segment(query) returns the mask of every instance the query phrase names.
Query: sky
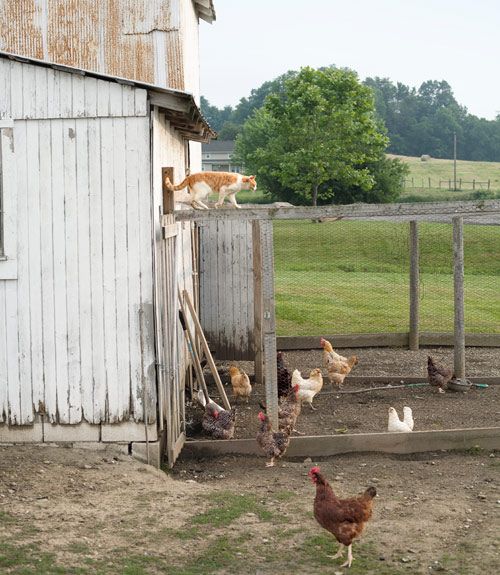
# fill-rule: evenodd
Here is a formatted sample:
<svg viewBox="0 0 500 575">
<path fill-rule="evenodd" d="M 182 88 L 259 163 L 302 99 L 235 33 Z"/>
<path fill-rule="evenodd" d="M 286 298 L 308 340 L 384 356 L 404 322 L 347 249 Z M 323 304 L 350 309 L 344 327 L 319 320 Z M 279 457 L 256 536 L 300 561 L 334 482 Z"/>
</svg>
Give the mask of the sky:
<svg viewBox="0 0 500 575">
<path fill-rule="evenodd" d="M 201 93 L 211 104 L 221 108 L 227 105 L 235 106 L 242 97 L 248 97 L 252 90 L 290 70 L 297 70 L 304 66 L 316 68 L 332 65 L 349 68 L 357 72 L 360 80 L 377 76 L 417 88 L 426 80 L 448 81 L 459 105 L 465 106 L 470 114 L 492 120 L 500 111 L 500 0 L 213 0 L 217 19 L 211 24 L 200 22 L 200 73 Z"/>
</svg>

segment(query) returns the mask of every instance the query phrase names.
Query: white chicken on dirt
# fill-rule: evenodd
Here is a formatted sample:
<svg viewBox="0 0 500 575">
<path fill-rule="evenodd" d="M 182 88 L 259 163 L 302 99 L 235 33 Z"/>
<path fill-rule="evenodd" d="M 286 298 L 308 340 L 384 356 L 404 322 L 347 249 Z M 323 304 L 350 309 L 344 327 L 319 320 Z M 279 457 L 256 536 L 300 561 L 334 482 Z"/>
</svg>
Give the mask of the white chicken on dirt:
<svg viewBox="0 0 500 575">
<path fill-rule="evenodd" d="M 413 429 L 413 423 L 412 410 L 408 407 L 404 407 L 404 419 L 400 420 L 397 412 L 394 407 L 389 407 L 388 414 L 388 432 L 411 432 Z"/>
<path fill-rule="evenodd" d="M 354 366 L 358 363 L 358 359 L 356 355 L 353 355 L 348 358 L 339 354 L 333 350 L 331 343 L 323 338 L 321 338 L 320 343 L 323 349 L 323 360 L 328 374 L 328 378 L 331 384 L 340 387 L 342 386 L 345 378 L 351 371 Z"/>
<path fill-rule="evenodd" d="M 323 386 L 323 377 L 320 369 L 316 368 L 311 371 L 308 379 L 302 378 L 300 371 L 296 369 L 292 374 L 292 388 L 296 385 L 299 387 L 297 396 L 302 403 L 304 402 L 309 403 L 312 410 L 317 409 L 313 407 L 312 402 L 316 394 L 320 392 Z"/>
</svg>

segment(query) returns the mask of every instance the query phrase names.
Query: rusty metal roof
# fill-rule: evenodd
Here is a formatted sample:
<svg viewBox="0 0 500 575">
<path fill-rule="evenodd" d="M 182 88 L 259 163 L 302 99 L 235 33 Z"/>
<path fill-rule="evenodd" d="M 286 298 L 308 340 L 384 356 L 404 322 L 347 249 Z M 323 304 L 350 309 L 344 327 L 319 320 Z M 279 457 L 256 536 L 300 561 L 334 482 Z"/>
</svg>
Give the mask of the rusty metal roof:
<svg viewBox="0 0 500 575">
<path fill-rule="evenodd" d="M 0 51 L 0 57 L 24 63 L 50 68 L 64 72 L 86 76 L 127 85 L 147 90 L 151 103 L 161 108 L 169 122 L 181 135 L 187 139 L 200 142 L 208 142 L 216 136 L 216 132 L 212 129 L 202 114 L 192 94 L 174 89 L 165 88 L 137 81 L 63 65 Z"/>
<path fill-rule="evenodd" d="M 213 3 L 213 0 L 193 0 L 194 5 L 199 17 L 209 23 L 211 23 L 216 20 L 216 16 Z"/>
</svg>

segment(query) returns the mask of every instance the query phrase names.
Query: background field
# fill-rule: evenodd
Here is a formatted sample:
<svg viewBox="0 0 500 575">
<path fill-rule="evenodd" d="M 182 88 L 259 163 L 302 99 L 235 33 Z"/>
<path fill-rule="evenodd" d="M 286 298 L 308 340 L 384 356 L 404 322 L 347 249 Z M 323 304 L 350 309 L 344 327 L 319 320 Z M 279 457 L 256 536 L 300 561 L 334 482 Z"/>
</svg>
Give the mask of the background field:
<svg viewBox="0 0 500 575">
<path fill-rule="evenodd" d="M 500 162 L 457 161 L 457 185 L 461 177 L 463 184 L 463 189 L 458 191 L 449 191 L 447 181 L 451 180 L 453 186 L 453 160 L 447 159 L 431 159 L 424 162 L 418 157 L 389 155 L 387 157 L 398 158 L 409 165 L 410 173 L 406 179 L 406 186 L 399 200 L 403 202 L 432 201 L 452 201 L 500 197 Z M 245 191 L 239 192 L 237 197 L 239 203 L 269 203 L 261 189 L 255 192 Z M 477 182 L 485 182 L 490 180 L 490 190 L 487 192 L 485 185 L 480 186 Z M 472 190 L 472 182 L 475 178 L 476 182 L 476 190 Z M 439 180 L 443 181 L 441 189 L 439 187 Z M 429 177 L 431 181 L 431 187 L 429 190 Z M 213 196 L 212 200 L 216 201 L 216 196 Z"/>
<path fill-rule="evenodd" d="M 278 335 L 315 335 L 327 333 L 371 333 L 408 331 L 409 313 L 409 223 L 353 221 L 326 222 L 319 224 L 308 221 L 275 221 L 274 226 L 275 254 L 275 282 L 277 325 Z M 500 226 L 466 225 L 464 234 L 465 290 L 465 324 L 467 332 L 500 333 Z M 453 279 L 452 228 L 450 224 L 420 223 L 419 227 L 420 245 L 420 331 L 453 331 Z"/>
<path fill-rule="evenodd" d="M 438 159 L 432 158 L 424 162 L 418 157 L 413 157 L 389 155 L 389 157 L 398 158 L 410 166 L 410 173 L 406 180 L 406 187 L 399 201 L 436 201 L 473 199 L 483 197 L 498 197 L 500 193 L 500 162 L 457 161 L 457 187 L 462 178 L 462 190 L 452 191 L 447 190 L 449 179 L 453 187 L 454 168 L 452 159 Z M 490 187 L 489 194 L 485 184 L 490 179 Z M 476 180 L 476 190 L 472 189 L 472 180 Z M 442 181 L 441 188 L 438 187 L 440 179 Z M 429 190 L 429 177 L 431 186 Z"/>
</svg>

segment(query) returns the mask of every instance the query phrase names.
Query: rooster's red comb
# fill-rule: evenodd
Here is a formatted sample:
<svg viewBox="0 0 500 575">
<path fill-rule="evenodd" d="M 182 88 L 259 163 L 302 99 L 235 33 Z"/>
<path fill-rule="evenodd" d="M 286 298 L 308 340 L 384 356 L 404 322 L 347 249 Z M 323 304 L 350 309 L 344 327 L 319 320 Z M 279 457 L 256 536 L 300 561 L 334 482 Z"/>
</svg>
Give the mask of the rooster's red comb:
<svg viewBox="0 0 500 575">
<path fill-rule="evenodd" d="M 320 468 L 317 466 L 315 466 L 311 468 L 309 473 L 312 474 L 318 473 L 320 472 Z"/>
<path fill-rule="evenodd" d="M 259 412 L 258 416 L 261 421 L 263 421 L 267 418 L 266 417 L 263 412 Z"/>
</svg>

